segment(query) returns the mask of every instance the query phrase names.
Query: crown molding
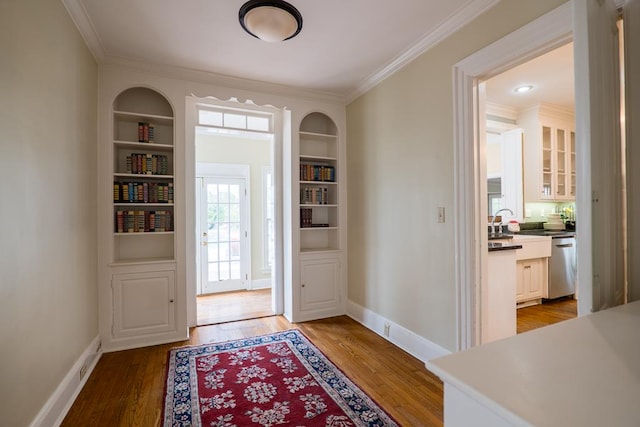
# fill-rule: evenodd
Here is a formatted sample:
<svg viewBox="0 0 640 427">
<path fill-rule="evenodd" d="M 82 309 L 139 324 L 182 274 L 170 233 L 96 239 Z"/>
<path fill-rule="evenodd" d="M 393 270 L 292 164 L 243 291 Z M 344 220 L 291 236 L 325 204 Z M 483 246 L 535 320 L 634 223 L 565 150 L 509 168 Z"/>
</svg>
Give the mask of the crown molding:
<svg viewBox="0 0 640 427">
<path fill-rule="evenodd" d="M 388 64 L 362 81 L 354 90 L 347 94 L 325 91 L 317 91 L 290 86 L 245 79 L 209 72 L 165 65 L 148 63 L 144 61 L 127 59 L 109 56 L 105 54 L 102 43 L 97 32 L 83 5 L 81 0 L 61 0 L 89 49 L 98 63 L 102 65 L 114 65 L 132 69 L 141 70 L 168 77 L 187 79 L 192 81 L 266 92 L 303 98 L 348 104 L 406 66 L 418 57 L 454 33 L 481 14 L 496 4 L 500 0 L 470 0 L 468 4 L 452 15 L 433 31 L 429 32 L 422 38 L 399 55 Z"/>
<path fill-rule="evenodd" d="M 418 57 L 454 33 L 499 2 L 499 0 L 473 0 L 447 19 L 442 24 L 415 43 L 378 71 L 368 77 L 361 83 L 346 98 L 347 103 L 351 102 L 403 68 Z"/>
<path fill-rule="evenodd" d="M 508 119 L 512 120 L 516 120 L 518 116 L 518 109 L 511 106 L 504 105 L 488 101 L 485 101 L 485 111 L 486 115 L 491 115 Z"/>
<path fill-rule="evenodd" d="M 76 27 L 79 31 L 85 43 L 93 55 L 97 62 L 101 62 L 105 56 L 100 39 L 83 5 L 80 0 L 62 0 L 62 1 Z"/>
<path fill-rule="evenodd" d="M 181 67 L 177 67 L 164 64 L 157 64 L 144 61 L 112 56 L 106 56 L 101 63 L 102 66 L 111 67 L 140 71 L 162 77 L 188 81 L 194 83 L 208 84 L 246 91 L 264 93 L 288 97 L 318 101 L 318 100 L 333 103 L 346 104 L 343 96 L 335 93 L 319 91 L 260 81 L 241 78 L 227 75 Z"/>
</svg>

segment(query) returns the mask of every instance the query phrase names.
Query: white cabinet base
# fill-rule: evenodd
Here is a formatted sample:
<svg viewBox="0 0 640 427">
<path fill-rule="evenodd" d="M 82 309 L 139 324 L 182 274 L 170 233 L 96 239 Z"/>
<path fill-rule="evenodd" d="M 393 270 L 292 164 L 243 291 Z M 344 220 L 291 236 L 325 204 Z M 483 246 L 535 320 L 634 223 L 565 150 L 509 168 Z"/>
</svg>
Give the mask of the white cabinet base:
<svg viewBox="0 0 640 427">
<path fill-rule="evenodd" d="M 152 334 L 175 332 L 175 271 L 158 271 L 156 272 L 146 272 L 114 274 L 112 280 L 112 288 L 114 305 L 113 310 L 113 338 L 133 337 Z"/>
<path fill-rule="evenodd" d="M 305 255 L 300 257 L 300 293 L 299 318 L 295 321 L 304 321 L 340 315 L 344 314 L 346 310 L 343 297 L 341 293 L 341 264 L 339 255 Z"/>
<path fill-rule="evenodd" d="M 158 264 L 158 263 L 112 267 L 110 271 L 111 281 L 101 290 L 101 333 L 103 350 L 107 352 L 180 341 L 188 339 L 188 327 L 181 328 L 186 313 L 180 310 L 179 299 L 177 293 L 175 263 Z"/>
</svg>

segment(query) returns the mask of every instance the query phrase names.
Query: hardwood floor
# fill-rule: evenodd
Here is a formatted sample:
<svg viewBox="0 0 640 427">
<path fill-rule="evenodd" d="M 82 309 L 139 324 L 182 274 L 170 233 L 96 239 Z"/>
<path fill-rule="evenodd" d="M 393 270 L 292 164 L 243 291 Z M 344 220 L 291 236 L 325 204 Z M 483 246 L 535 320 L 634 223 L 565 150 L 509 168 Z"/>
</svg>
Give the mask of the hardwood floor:
<svg viewBox="0 0 640 427">
<path fill-rule="evenodd" d="M 280 315 L 265 318 L 200 327 L 192 329 L 190 340 L 183 342 L 104 354 L 64 420 L 61 426 L 160 426 L 164 387 L 167 352 L 172 347 L 238 339 L 293 328 L 300 330 L 362 389 L 403 426 L 441 426 L 443 422 L 443 386 L 439 379 L 426 370 L 423 363 L 346 316 L 296 324 L 291 324 Z"/>
<path fill-rule="evenodd" d="M 271 289 L 259 289 L 259 290 L 231 292 L 207 295 L 197 297 L 197 325 L 207 325 L 269 316 L 273 315 L 271 299 Z"/>
<path fill-rule="evenodd" d="M 562 298 L 560 299 L 547 301 L 541 304 L 523 308 L 517 310 L 517 333 L 521 333 L 577 317 L 577 300 L 570 298 Z"/>
<path fill-rule="evenodd" d="M 281 315 L 193 328 L 189 341 L 104 354 L 61 425 L 67 427 L 90 426 L 160 426 L 167 355 L 169 349 L 178 346 L 217 342 L 249 337 L 292 328 L 299 329 L 361 388 L 403 426 L 441 426 L 443 422 L 443 385 L 439 379 L 426 370 L 423 363 L 346 316 L 296 324 L 291 324 Z M 576 300 L 565 299 L 551 302 L 518 310 L 518 333 L 576 317 Z"/>
</svg>

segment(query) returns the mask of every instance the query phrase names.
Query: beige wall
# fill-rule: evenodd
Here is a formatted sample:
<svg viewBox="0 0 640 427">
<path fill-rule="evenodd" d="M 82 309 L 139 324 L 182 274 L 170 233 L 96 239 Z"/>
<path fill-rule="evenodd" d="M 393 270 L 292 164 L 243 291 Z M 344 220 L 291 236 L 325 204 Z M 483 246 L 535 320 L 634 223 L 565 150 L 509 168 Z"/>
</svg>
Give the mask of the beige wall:
<svg viewBox="0 0 640 427">
<path fill-rule="evenodd" d="M 210 163 L 243 164 L 250 166 L 251 224 L 251 280 L 256 280 L 271 277 L 270 273 L 266 273 L 262 270 L 263 246 L 263 221 L 262 166 L 270 166 L 271 150 L 271 145 L 269 141 L 246 138 L 205 135 L 196 135 L 196 162 Z"/>
<path fill-rule="evenodd" d="M 3 226 L 0 241 L 0 401 L 1 425 L 24 426 L 29 424 L 88 345 L 98 335 L 96 240 L 96 144 L 97 66 L 60 0 L 0 1 L 0 222 Z"/>
<path fill-rule="evenodd" d="M 504 0 L 487 12 L 352 103 L 347 107 L 348 149 L 349 235 L 349 299 L 450 350 L 456 347 L 456 308 L 455 299 L 453 229 L 454 211 L 452 66 L 474 52 L 562 4 L 565 0 Z M 446 224 L 437 223 L 438 206 L 446 207 Z"/>
</svg>

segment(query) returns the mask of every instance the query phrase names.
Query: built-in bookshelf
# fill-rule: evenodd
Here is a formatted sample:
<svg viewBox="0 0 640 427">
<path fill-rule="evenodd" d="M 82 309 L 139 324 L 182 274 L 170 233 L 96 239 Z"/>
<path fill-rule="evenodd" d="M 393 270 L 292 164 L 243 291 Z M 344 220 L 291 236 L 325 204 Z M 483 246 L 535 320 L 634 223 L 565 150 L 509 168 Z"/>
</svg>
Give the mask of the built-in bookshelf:
<svg viewBox="0 0 640 427">
<path fill-rule="evenodd" d="M 164 97 L 151 89 L 138 87 L 126 90 L 117 97 L 113 105 L 113 237 L 113 264 L 128 264 L 141 262 L 174 260 L 175 251 L 174 246 L 174 116 L 172 107 Z"/>
<path fill-rule="evenodd" d="M 299 162 L 300 252 L 304 253 L 309 252 L 331 251 L 340 249 L 339 238 L 339 197 L 338 184 L 339 180 L 338 143 L 337 126 L 327 115 L 318 112 L 314 112 L 306 116 L 301 123 L 299 133 Z"/>
</svg>

